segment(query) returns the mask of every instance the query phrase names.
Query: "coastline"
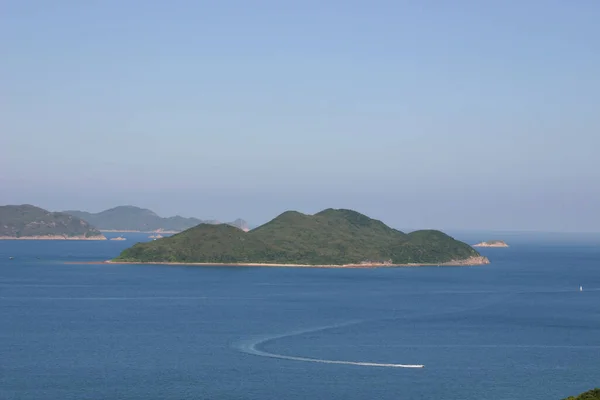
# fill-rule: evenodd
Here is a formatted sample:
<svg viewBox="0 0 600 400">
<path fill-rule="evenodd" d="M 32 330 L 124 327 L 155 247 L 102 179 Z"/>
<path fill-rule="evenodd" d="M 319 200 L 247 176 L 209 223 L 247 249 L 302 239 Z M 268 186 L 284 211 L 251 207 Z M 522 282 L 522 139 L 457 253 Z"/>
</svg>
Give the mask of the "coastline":
<svg viewBox="0 0 600 400">
<path fill-rule="evenodd" d="M 477 257 L 471 257 L 467 259 L 451 261 L 443 263 L 412 263 L 398 264 L 376 263 L 354 264 L 341 264 L 337 265 L 333 264 L 325 265 L 269 263 L 196 263 L 174 262 L 148 262 L 114 261 L 111 260 L 103 261 L 79 263 L 75 262 L 70 262 L 71 264 L 75 263 L 80 264 L 106 264 L 123 265 L 127 264 L 140 265 L 170 265 L 193 266 L 203 266 L 252 267 L 309 268 L 379 268 L 402 267 L 440 266 L 477 266 L 490 264 L 489 258 L 482 256 Z"/>
<path fill-rule="evenodd" d="M 480 243 L 472 245 L 472 247 L 485 248 L 508 248 L 509 246 L 509 245 L 504 243 L 500 244 L 493 244 L 483 243 Z"/>
<path fill-rule="evenodd" d="M 0 236 L 0 240 L 87 240 L 96 241 L 107 240 L 106 236 L 95 236 L 91 237 L 79 236 L 72 236 L 72 237 L 60 235 L 43 235 L 39 236 L 30 236 L 20 237 L 4 236 Z"/>
</svg>

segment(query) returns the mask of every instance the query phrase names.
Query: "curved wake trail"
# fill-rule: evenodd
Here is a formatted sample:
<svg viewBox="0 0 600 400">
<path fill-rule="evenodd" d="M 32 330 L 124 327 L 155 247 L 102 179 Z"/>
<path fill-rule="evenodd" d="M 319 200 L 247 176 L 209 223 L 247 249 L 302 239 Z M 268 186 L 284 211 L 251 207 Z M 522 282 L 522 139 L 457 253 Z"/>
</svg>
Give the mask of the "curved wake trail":
<svg viewBox="0 0 600 400">
<path fill-rule="evenodd" d="M 290 356 L 281 354 L 267 352 L 259 349 L 258 346 L 273 340 L 314 332 L 346 326 L 359 323 L 362 321 L 352 321 L 347 323 L 331 325 L 288 333 L 279 335 L 268 336 L 240 343 L 237 347 L 240 351 L 249 354 L 264 357 L 274 358 L 297 361 L 330 364 L 335 364 L 350 365 L 372 367 L 399 368 L 424 368 L 424 365 L 418 364 L 406 364 L 384 363 L 353 361 L 333 360 L 294 356 Z"/>
<path fill-rule="evenodd" d="M 401 368 L 424 368 L 423 364 L 401 364 L 335 360 L 312 358 L 308 357 L 292 356 L 267 352 L 258 348 L 269 341 L 293 336 L 357 324 L 366 321 L 351 321 L 344 323 L 331 325 L 310 329 L 296 331 L 278 335 L 264 336 L 250 340 L 238 343 L 235 347 L 244 353 L 258 356 L 288 360 L 330 364 L 339 364 L 372 367 Z M 476 306 L 459 308 L 459 309 L 442 312 L 436 312 L 423 314 L 399 316 L 387 318 L 377 319 L 377 321 L 391 321 L 417 319 L 425 317 L 440 316 L 445 316 L 480 310 L 492 306 L 499 304 L 506 300 L 518 295 L 535 293 L 561 293 L 580 292 L 573 289 L 562 289 L 557 290 L 537 291 L 493 292 L 488 292 L 491 294 L 501 294 L 500 299 L 496 299 Z M 574 348 L 577 346 L 527 345 L 474 345 L 470 346 L 466 345 L 419 345 L 415 346 L 396 346 L 400 347 L 514 347 L 522 347 L 527 348 L 531 347 L 554 348 Z M 600 288 L 592 288 L 590 289 L 584 289 L 584 292 L 599 292 Z M 597 346 L 581 346 L 581 348 L 597 348 Z M 465 293 L 477 293 L 479 292 L 463 292 Z"/>
</svg>

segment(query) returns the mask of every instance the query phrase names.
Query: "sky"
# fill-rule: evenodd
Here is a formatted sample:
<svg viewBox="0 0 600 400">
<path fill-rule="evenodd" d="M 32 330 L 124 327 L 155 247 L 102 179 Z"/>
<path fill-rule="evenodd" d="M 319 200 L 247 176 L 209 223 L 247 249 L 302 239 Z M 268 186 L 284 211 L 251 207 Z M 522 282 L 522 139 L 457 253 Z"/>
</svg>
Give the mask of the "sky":
<svg viewBox="0 0 600 400">
<path fill-rule="evenodd" d="M 150 208 L 162 216 L 178 215 L 225 220 L 242 217 L 256 226 L 291 208 L 311 214 L 325 208 L 352 208 L 399 228 L 562 231 L 600 231 L 600 60 L 600 3 L 596 0 L 544 0 L 368 1 L 258 0 L 254 1 L 4 0 L 0 20 L 0 204 L 33 204 L 52 210 L 78 209 L 96 212 L 125 203 Z"/>
</svg>

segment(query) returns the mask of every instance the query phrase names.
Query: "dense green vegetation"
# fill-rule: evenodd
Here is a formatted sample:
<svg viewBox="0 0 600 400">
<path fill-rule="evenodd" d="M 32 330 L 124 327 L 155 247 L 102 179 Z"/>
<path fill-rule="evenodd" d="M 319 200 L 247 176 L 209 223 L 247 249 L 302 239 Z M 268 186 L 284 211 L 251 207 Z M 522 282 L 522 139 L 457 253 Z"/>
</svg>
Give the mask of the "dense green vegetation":
<svg viewBox="0 0 600 400">
<path fill-rule="evenodd" d="M 159 216 L 151 210 L 141 208 L 133 206 L 119 206 L 97 213 L 92 213 L 81 211 L 70 210 L 65 212 L 87 221 L 102 230 L 143 231 L 154 231 L 158 230 L 171 231 L 182 231 L 203 223 L 218 224 L 218 221 L 211 220 L 205 221 L 195 218 L 188 218 L 177 216 L 164 218 Z M 235 221 L 230 224 L 244 230 L 246 226 L 246 222 L 240 219 Z"/>
<path fill-rule="evenodd" d="M 480 255 L 473 248 L 438 231 L 419 231 L 407 234 L 389 227 L 380 221 L 372 219 L 355 211 L 328 209 L 314 215 L 307 215 L 292 211 L 286 212 L 269 222 L 246 233 L 230 226 L 202 224 L 176 235 L 150 242 L 137 244 L 123 252 L 116 260 L 121 261 L 150 262 L 263 263 L 326 265 L 335 264 L 355 264 L 363 262 L 390 262 L 395 264 L 414 263 L 441 263 L 465 259 Z"/>
<path fill-rule="evenodd" d="M 596 388 L 589 391 L 583 393 L 577 396 L 571 396 L 563 400 L 600 400 L 600 388 Z"/>
<path fill-rule="evenodd" d="M 10 237 L 51 236 L 82 237 L 102 237 L 102 234 L 92 226 L 79 218 L 64 213 L 52 212 L 30 205 L 8 205 L 6 206 L 0 206 L 0 236 Z"/>
</svg>

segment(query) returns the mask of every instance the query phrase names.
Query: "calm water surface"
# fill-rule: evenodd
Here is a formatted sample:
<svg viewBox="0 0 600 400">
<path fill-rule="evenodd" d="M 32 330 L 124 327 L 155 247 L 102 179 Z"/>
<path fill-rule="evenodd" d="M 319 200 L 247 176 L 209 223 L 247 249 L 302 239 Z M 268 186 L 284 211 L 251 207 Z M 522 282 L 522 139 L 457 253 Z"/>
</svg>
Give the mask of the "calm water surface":
<svg viewBox="0 0 600 400">
<path fill-rule="evenodd" d="M 559 399 L 600 385 L 600 235 L 564 235 L 506 234 L 501 237 L 513 245 L 507 249 L 481 249 L 493 264 L 480 267 L 427 267 L 364 270 L 116 265 L 89 265 L 76 262 L 108 259 L 147 235 L 129 234 L 126 242 L 0 241 L 0 399 L 38 400 L 97 399 L 428 399 Z M 327 363 L 331 360 L 388 364 L 425 364 L 423 370 Z M 481 234 L 454 235 L 471 242 L 497 238 Z"/>
</svg>

